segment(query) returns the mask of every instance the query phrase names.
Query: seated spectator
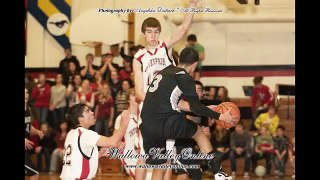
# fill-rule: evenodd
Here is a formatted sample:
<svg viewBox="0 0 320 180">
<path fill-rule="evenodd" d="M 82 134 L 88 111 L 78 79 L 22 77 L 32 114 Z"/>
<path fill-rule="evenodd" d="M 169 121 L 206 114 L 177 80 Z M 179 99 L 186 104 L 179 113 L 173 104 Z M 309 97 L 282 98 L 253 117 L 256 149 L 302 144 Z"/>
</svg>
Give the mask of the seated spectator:
<svg viewBox="0 0 320 180">
<path fill-rule="evenodd" d="M 256 119 L 254 124 L 257 129 L 260 129 L 261 126 L 265 126 L 267 128 L 269 136 L 270 135 L 275 135 L 276 129 L 278 127 L 280 119 L 276 112 L 276 110 L 275 106 L 272 105 L 268 107 L 268 112 L 260 114 L 257 119 Z"/>
<path fill-rule="evenodd" d="M 229 130 L 222 127 L 218 124 L 216 124 L 215 129 L 215 130 L 211 132 L 211 143 L 213 147 L 214 147 L 216 152 L 216 156 L 219 162 L 221 162 L 229 157 L 230 145 L 230 132 Z"/>
<path fill-rule="evenodd" d="M 275 163 L 276 173 L 275 171 L 276 176 L 283 176 L 285 172 L 285 167 L 288 157 L 288 145 L 289 141 L 288 137 L 284 135 L 285 128 L 281 125 L 280 124 L 277 128 L 276 133 L 276 137 L 274 137 L 274 144 L 275 156 L 274 161 L 275 159 Z"/>
<path fill-rule="evenodd" d="M 252 157 L 252 171 L 254 172 L 257 165 L 257 161 L 263 159 L 267 160 L 266 161 L 266 174 L 269 175 L 270 175 L 271 170 L 272 166 L 272 162 L 274 151 L 274 142 L 272 136 L 268 134 L 267 127 L 263 126 L 261 126 L 260 129 L 260 136 L 259 134 L 256 138 L 255 136 L 255 146 L 254 151 Z"/>
<path fill-rule="evenodd" d="M 44 136 L 43 138 L 39 140 L 39 145 L 40 146 L 36 147 L 35 152 L 37 155 L 37 166 L 39 171 L 42 172 L 43 172 L 42 165 L 42 158 L 44 155 L 45 159 L 45 167 L 44 172 L 49 172 L 50 164 L 51 154 L 56 147 L 56 144 L 54 140 L 54 133 L 49 126 L 48 123 L 43 123 L 42 125 L 41 123 L 40 130 L 43 132 Z"/>
<path fill-rule="evenodd" d="M 238 123 L 235 128 L 235 131 L 231 133 L 230 138 L 230 156 L 231 164 L 232 176 L 236 176 L 236 158 L 239 157 L 244 157 L 245 159 L 244 173 L 244 177 L 249 177 L 251 154 L 252 151 L 250 147 L 251 143 L 251 136 L 248 131 L 244 130 L 244 126 L 242 123 Z"/>
<path fill-rule="evenodd" d="M 293 168 L 293 171 L 294 175 L 293 173 L 292 178 L 295 178 L 295 137 L 292 137 L 292 138 L 289 144 L 289 149 L 288 147 L 289 151 L 289 159 L 291 164 Z"/>
<path fill-rule="evenodd" d="M 57 167 L 57 163 L 61 164 L 62 165 L 62 161 L 64 153 L 64 144 L 67 134 L 69 130 L 67 121 L 61 121 L 57 132 L 55 137 L 55 141 L 57 145 L 57 148 L 52 152 L 50 166 L 50 173 L 58 173 Z M 58 166 L 61 167 L 63 167 L 62 166 Z"/>
<path fill-rule="evenodd" d="M 120 91 L 121 87 L 122 81 L 119 80 L 119 76 L 117 71 L 112 71 L 111 74 L 111 79 L 109 83 L 110 87 L 112 91 L 112 96 L 115 100 L 116 97 L 116 94 Z"/>
</svg>

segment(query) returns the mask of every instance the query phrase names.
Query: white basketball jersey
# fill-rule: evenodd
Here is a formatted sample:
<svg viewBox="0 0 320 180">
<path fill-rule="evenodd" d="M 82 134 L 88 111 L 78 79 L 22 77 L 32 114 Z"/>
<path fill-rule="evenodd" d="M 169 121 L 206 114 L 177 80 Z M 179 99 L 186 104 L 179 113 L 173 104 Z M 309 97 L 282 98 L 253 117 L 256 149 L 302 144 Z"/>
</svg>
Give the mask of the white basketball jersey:
<svg viewBox="0 0 320 180">
<path fill-rule="evenodd" d="M 123 152 L 123 154 L 126 154 L 129 150 L 131 154 L 138 154 L 135 147 L 137 147 L 138 140 L 137 135 L 138 137 L 138 125 L 137 116 L 132 114 L 130 114 L 130 119 L 128 124 L 127 129 L 124 136 L 122 141 L 125 143 L 125 148 Z M 121 159 L 121 161 L 125 168 L 127 172 L 131 177 L 133 179 L 135 179 L 135 169 L 133 168 L 128 168 L 124 165 L 136 165 L 138 160 L 137 158 L 131 158 L 129 159 Z M 114 128 L 117 130 L 121 129 L 120 128 L 121 119 L 121 115 L 119 115 L 116 119 Z"/>
<path fill-rule="evenodd" d="M 137 60 L 142 64 L 143 82 L 143 88 L 145 93 L 146 93 L 149 86 L 155 76 L 160 71 L 173 63 L 174 64 L 173 60 L 169 59 L 167 50 L 165 42 L 159 41 L 158 45 L 155 49 L 154 52 L 151 52 L 145 48 L 140 49 L 134 56 L 136 60 Z"/>
<path fill-rule="evenodd" d="M 65 152 L 63 159 L 63 168 L 60 177 L 62 179 L 77 179 L 75 178 L 84 179 L 92 179 L 96 175 L 98 164 L 98 151 L 96 143 L 100 137 L 100 135 L 93 131 L 80 127 L 69 131 L 64 144 Z"/>
</svg>

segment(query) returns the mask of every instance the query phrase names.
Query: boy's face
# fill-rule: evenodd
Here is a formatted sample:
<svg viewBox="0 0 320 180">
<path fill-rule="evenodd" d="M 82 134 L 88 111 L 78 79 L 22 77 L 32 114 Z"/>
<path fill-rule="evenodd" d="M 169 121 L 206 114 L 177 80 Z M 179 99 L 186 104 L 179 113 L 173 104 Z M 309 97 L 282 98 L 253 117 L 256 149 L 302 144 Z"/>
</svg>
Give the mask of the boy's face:
<svg viewBox="0 0 320 180">
<path fill-rule="evenodd" d="M 96 121 L 95 116 L 94 118 L 94 114 L 87 106 L 83 107 L 85 108 L 83 114 L 82 113 L 83 117 L 81 117 L 81 119 L 83 119 L 85 124 L 94 125 Z M 80 121 L 80 117 L 79 119 Z"/>
<path fill-rule="evenodd" d="M 155 46 L 157 45 L 160 33 L 160 31 L 158 27 L 147 27 L 144 33 L 144 37 L 146 41 L 147 45 L 151 46 Z"/>
</svg>

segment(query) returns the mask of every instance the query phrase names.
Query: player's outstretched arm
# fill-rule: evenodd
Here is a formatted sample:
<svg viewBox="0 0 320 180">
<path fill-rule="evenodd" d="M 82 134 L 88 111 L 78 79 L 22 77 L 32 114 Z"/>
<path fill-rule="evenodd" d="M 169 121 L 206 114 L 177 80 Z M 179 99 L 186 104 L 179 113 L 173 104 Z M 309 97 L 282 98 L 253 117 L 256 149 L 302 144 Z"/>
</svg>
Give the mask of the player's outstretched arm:
<svg viewBox="0 0 320 180">
<path fill-rule="evenodd" d="M 118 148 L 122 146 L 122 143 L 120 142 L 124 135 L 126 131 L 128 125 L 129 119 L 129 112 L 128 110 L 124 110 L 121 115 L 120 129 L 111 136 L 112 137 L 101 136 L 97 142 L 96 145 L 102 147 L 114 147 Z"/>
<path fill-rule="evenodd" d="M 169 49 L 182 38 L 189 28 L 191 24 L 193 17 L 194 13 L 186 13 L 186 14 L 182 23 L 177 29 L 175 33 L 167 40 L 165 40 L 165 42 L 168 48 Z M 195 8 L 197 0 L 190 0 L 189 3 L 189 8 Z"/>
<path fill-rule="evenodd" d="M 143 80 L 142 67 L 141 63 L 136 59 L 134 59 L 133 62 L 134 79 L 135 83 L 135 88 L 136 96 L 140 99 L 138 100 L 144 101 L 145 97 L 145 94 L 143 88 Z"/>
</svg>

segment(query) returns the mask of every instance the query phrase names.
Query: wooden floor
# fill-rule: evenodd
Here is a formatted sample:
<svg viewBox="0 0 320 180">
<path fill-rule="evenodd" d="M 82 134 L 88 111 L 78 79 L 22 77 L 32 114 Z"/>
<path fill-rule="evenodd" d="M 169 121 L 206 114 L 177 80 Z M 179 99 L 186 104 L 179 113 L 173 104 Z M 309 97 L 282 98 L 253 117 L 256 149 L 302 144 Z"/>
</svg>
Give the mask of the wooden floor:
<svg viewBox="0 0 320 180">
<path fill-rule="evenodd" d="M 232 179 L 237 180 L 276 180 L 295 180 L 290 176 L 286 176 L 281 178 L 277 178 L 274 176 L 263 177 L 261 178 L 256 176 L 252 176 L 249 178 L 244 178 L 240 175 Z M 92 180 L 130 180 L 129 176 L 120 175 L 114 174 L 116 175 L 106 174 L 102 174 L 104 175 L 99 175 L 95 178 Z M 43 173 L 39 175 L 39 180 L 60 180 L 59 175 L 50 175 L 47 173 Z M 212 180 L 215 178 L 209 177 L 203 177 L 203 180 Z M 176 180 L 176 176 L 173 176 L 172 180 Z M 29 180 L 29 178 L 25 176 L 25 180 Z"/>
</svg>

